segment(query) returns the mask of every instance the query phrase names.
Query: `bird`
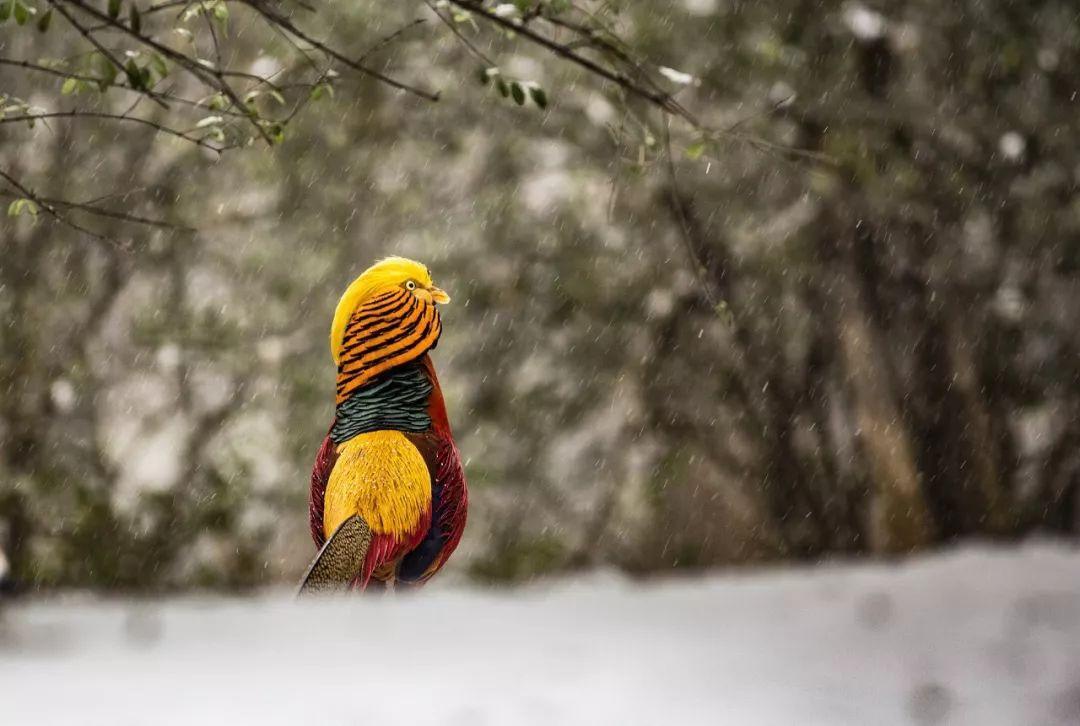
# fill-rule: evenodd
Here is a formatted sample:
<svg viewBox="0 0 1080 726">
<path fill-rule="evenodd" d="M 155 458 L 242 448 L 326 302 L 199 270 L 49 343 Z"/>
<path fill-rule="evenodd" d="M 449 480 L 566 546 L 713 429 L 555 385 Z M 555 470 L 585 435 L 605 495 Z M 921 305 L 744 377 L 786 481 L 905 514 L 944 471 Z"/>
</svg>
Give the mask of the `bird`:
<svg viewBox="0 0 1080 726">
<path fill-rule="evenodd" d="M 310 485 L 309 514 L 311 533 L 318 551 L 301 582 L 299 593 L 422 585 L 442 568 L 459 543 L 467 520 L 468 494 L 461 458 L 453 437 L 441 388 L 430 354 L 439 341 L 443 326 L 438 307 L 451 302 L 448 294 L 433 283 L 428 267 L 414 260 L 395 256 L 378 260 L 348 286 L 337 305 L 330 330 L 330 352 L 337 369 L 335 416 L 315 459 Z"/>
</svg>

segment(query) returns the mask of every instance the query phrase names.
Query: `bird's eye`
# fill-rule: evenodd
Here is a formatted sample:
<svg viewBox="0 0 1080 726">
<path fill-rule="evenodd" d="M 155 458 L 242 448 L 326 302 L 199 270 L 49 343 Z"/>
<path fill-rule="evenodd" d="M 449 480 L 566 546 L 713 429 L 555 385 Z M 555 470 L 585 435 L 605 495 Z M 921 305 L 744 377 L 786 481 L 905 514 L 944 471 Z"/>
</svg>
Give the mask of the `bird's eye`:
<svg viewBox="0 0 1080 726">
<path fill-rule="evenodd" d="M 415 282 L 411 280 L 405 282 L 405 288 L 410 291 L 415 290 L 416 286 Z"/>
</svg>

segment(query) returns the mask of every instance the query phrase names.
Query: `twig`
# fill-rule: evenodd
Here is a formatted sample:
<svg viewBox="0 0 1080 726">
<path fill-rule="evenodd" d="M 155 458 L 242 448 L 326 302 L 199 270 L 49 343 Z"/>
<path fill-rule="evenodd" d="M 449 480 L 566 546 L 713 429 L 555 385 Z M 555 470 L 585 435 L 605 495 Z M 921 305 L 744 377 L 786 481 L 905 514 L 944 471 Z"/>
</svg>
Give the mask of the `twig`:
<svg viewBox="0 0 1080 726">
<path fill-rule="evenodd" d="M 86 228 L 68 219 L 57 211 L 54 207 L 16 179 L 4 170 L 0 168 L 0 176 L 21 193 L 26 198 L 32 200 L 35 204 L 58 222 L 70 228 L 104 242 L 119 246 L 114 240 Z"/>
<path fill-rule="evenodd" d="M 622 72 L 605 66 L 574 51 L 571 45 L 558 42 L 517 20 L 499 15 L 476 0 L 448 0 L 452 5 L 481 17 L 491 23 L 519 35 L 595 75 L 614 83 L 624 91 L 658 108 L 668 116 L 679 117 L 707 139 L 714 141 L 721 137 L 733 138 L 766 152 L 824 163 L 835 163 L 827 154 L 794 148 L 739 132 L 740 121 L 728 128 L 716 128 L 705 125 L 700 119 L 658 86 L 642 65 L 614 43 L 599 36 L 588 27 L 542 13 L 530 15 L 530 19 L 539 18 L 558 28 L 562 28 L 575 33 L 584 41 L 586 46 L 609 54 L 635 71 L 644 81 L 644 85 Z"/>
<path fill-rule="evenodd" d="M 599 76 L 616 84 L 625 91 L 646 101 L 664 110 L 669 114 L 681 117 L 696 128 L 703 128 L 701 122 L 690 112 L 673 99 L 670 94 L 654 91 L 643 87 L 624 74 L 604 67 L 589 59 L 575 53 L 563 45 L 526 26 L 497 14 L 478 3 L 468 0 L 449 0 L 450 3 L 464 10 L 475 13 L 494 24 L 518 34 L 545 48 L 554 54 Z"/>
<path fill-rule="evenodd" d="M 33 63 L 19 59 L 0 58 L 0 65 L 6 65 L 49 74 L 66 79 L 71 78 L 88 83 L 99 84 L 102 79 L 70 72 Z M 165 101 L 198 108 L 204 108 L 203 104 L 198 101 L 151 89 L 141 90 L 129 86 L 110 84 L 104 90 L 117 90 L 149 96 L 153 98 L 159 98 Z M 228 109 L 218 109 L 215 113 L 244 118 L 245 114 Z"/>
<path fill-rule="evenodd" d="M 131 122 L 149 127 L 160 133 L 173 136 L 213 151 L 220 154 L 226 147 L 218 147 L 199 138 L 144 118 L 107 113 L 76 110 L 71 111 L 49 112 L 6 117 L 0 118 L 0 124 L 15 123 L 34 120 L 54 118 L 91 118 L 115 121 Z"/>
<path fill-rule="evenodd" d="M 374 78 L 390 86 L 412 94 L 429 101 L 439 101 L 439 94 L 415 87 L 395 79 L 349 58 L 323 43 L 313 38 L 300 29 L 287 18 L 267 7 L 258 0 L 241 0 L 246 4 L 273 24 L 285 29 L 290 33 L 352 69 L 363 74 Z"/>
<path fill-rule="evenodd" d="M 206 13 L 202 13 L 203 19 L 210 34 L 215 54 L 216 64 L 217 69 L 223 66 L 220 47 L 216 32 L 212 21 Z"/>
<path fill-rule="evenodd" d="M 96 9 L 82 0 L 62 0 L 77 7 L 85 13 L 113 27 L 134 38 L 144 45 L 154 49 L 160 54 L 173 60 L 206 85 L 217 89 L 228 97 L 237 108 L 246 111 L 247 107 L 236 92 L 224 79 L 224 74 L 221 70 L 207 68 L 186 55 L 155 41 L 150 37 L 137 32 Z M 259 135 L 269 144 L 273 145 L 273 140 L 254 115 L 249 113 L 246 117 L 254 127 Z M 48 0 L 53 3 L 58 0 Z"/>
<path fill-rule="evenodd" d="M 497 64 L 471 42 L 457 27 L 452 18 L 448 18 L 444 16 L 431 0 L 425 0 L 425 3 L 429 8 L 439 19 L 459 40 L 472 54 L 478 58 L 488 67 L 493 67 Z"/>
<path fill-rule="evenodd" d="M 595 29 L 554 16 L 550 14 L 544 13 L 541 6 L 539 17 L 547 22 L 580 35 L 585 46 L 596 48 L 608 53 L 635 70 L 644 81 L 650 85 L 658 94 L 664 92 L 655 82 L 639 61 L 632 58 L 628 52 L 615 43 L 599 35 Z M 602 28 L 603 32 L 621 43 L 617 35 L 608 28 Z"/>
<path fill-rule="evenodd" d="M 706 269 L 704 264 L 698 256 L 690 237 L 689 224 L 682 202 L 682 196 L 679 190 L 677 172 L 671 145 L 669 117 L 665 115 L 662 134 L 666 160 L 666 165 L 673 202 L 672 207 L 679 224 L 680 236 L 700 286 L 704 291 L 712 310 L 719 315 L 722 309 L 722 302 L 715 294 L 710 280 L 706 279 Z"/>
<path fill-rule="evenodd" d="M 122 63 L 92 35 L 91 31 L 80 23 L 56 0 L 47 0 L 48 3 L 60 14 L 115 67 L 117 71 L 126 75 L 126 69 Z M 169 108 L 168 104 L 160 99 L 151 97 L 158 105 L 165 109 Z"/>
<path fill-rule="evenodd" d="M 356 63 L 363 63 L 372 55 L 395 41 L 413 28 L 426 22 L 424 18 L 417 18 L 408 24 L 401 27 L 379 40 L 357 58 Z"/>
<path fill-rule="evenodd" d="M 94 201 L 86 202 L 76 202 L 40 196 L 34 202 L 44 203 L 59 208 L 66 208 L 76 210 L 84 213 L 147 226 L 188 233 L 196 233 L 197 229 L 184 225 L 180 225 L 162 220 L 144 217 L 132 214 L 98 207 L 94 205 Z M 0 191 L 0 196 L 15 197 L 18 195 L 8 192 Z"/>
</svg>

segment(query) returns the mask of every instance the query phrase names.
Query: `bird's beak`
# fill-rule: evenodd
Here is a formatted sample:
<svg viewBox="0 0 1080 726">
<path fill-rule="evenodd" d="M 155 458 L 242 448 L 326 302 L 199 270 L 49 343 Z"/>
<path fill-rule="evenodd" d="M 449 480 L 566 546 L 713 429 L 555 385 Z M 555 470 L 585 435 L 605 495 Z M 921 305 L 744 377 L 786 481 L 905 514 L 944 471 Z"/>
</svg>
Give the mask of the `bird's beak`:
<svg viewBox="0 0 1080 726">
<path fill-rule="evenodd" d="M 450 302 L 451 298 L 446 292 L 439 288 L 431 285 L 428 290 L 434 303 L 441 304 L 446 304 Z"/>
</svg>

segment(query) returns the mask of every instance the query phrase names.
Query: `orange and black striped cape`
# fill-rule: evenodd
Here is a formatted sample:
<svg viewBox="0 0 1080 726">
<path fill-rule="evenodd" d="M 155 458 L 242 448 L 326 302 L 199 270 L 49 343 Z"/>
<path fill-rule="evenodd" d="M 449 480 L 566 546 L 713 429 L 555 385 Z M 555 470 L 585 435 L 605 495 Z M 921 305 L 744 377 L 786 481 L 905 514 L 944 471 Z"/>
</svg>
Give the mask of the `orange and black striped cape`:
<svg viewBox="0 0 1080 726">
<path fill-rule="evenodd" d="M 350 319 L 345 331 L 337 375 L 337 403 L 341 405 L 351 393 L 380 375 L 396 367 L 417 359 L 435 346 L 441 333 L 441 321 L 435 305 L 423 302 L 404 287 L 378 296 L 358 307 Z"/>
</svg>

